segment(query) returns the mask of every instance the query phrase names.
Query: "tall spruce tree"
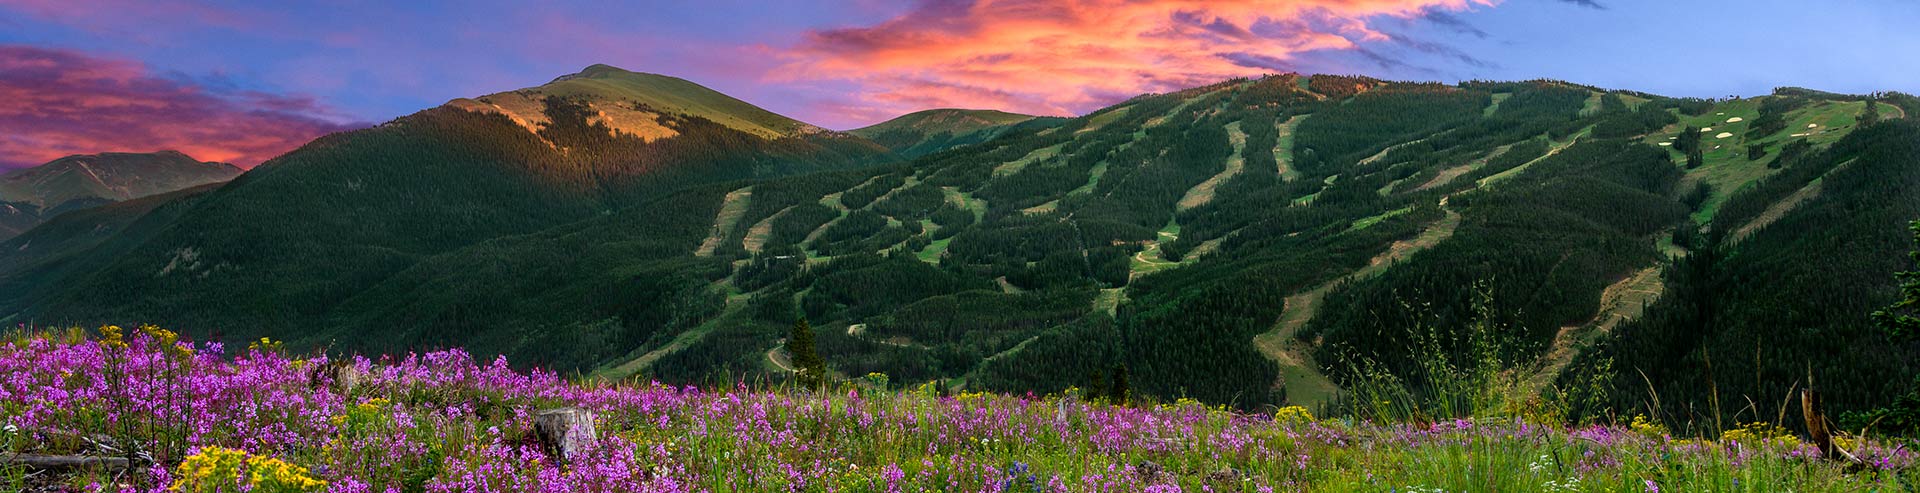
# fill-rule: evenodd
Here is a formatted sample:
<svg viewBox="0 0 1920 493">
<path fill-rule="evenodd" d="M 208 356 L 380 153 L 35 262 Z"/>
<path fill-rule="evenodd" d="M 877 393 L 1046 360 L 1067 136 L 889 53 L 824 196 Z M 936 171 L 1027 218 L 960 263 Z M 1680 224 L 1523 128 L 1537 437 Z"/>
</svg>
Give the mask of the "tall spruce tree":
<svg viewBox="0 0 1920 493">
<path fill-rule="evenodd" d="M 1880 115 L 1877 109 L 1877 104 L 1874 99 L 1868 98 L 1864 109 L 1859 117 L 1859 125 L 1863 127 L 1875 124 L 1880 120 Z"/>
<path fill-rule="evenodd" d="M 1920 336 L 1920 267 L 1915 270 L 1895 273 L 1895 278 L 1900 284 L 1900 293 L 1897 300 L 1886 308 L 1873 313 L 1874 320 L 1898 343 L 1907 343 Z M 1864 416 L 1850 417 L 1849 421 L 1873 423 L 1878 430 L 1909 432 L 1920 428 L 1920 376 L 1916 376 L 1907 393 L 1895 397 L 1889 405 L 1866 412 Z M 1915 238 L 1916 245 L 1920 245 L 1920 220 L 1908 225 Z M 1909 254 L 1916 263 L 1920 263 L 1920 248 Z"/>
<path fill-rule="evenodd" d="M 801 385 L 808 388 L 818 388 L 825 384 L 825 365 L 815 346 L 814 333 L 805 317 L 795 323 L 787 340 L 786 347 L 796 374 L 796 381 Z"/>
</svg>

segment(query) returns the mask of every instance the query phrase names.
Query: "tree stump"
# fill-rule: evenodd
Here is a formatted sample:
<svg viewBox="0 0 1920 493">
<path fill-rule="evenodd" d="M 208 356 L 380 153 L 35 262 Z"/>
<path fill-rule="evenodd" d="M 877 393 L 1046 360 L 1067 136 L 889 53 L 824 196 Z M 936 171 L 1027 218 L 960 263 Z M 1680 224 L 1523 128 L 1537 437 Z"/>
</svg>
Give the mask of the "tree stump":
<svg viewBox="0 0 1920 493">
<path fill-rule="evenodd" d="M 349 393 L 361 384 L 363 374 L 349 361 L 333 361 L 325 365 L 317 366 L 309 370 L 309 386 L 314 389 L 329 388 L 338 393 L 345 394 Z"/>
<path fill-rule="evenodd" d="M 1833 431 L 1830 421 L 1825 417 L 1823 404 L 1817 391 L 1807 387 L 1801 391 L 1803 416 L 1812 442 L 1820 450 L 1822 457 L 1832 460 L 1859 463 L 1859 459 L 1835 444 L 1833 438 Z"/>
<path fill-rule="evenodd" d="M 535 433 L 544 446 L 563 462 L 572 461 L 584 455 L 596 440 L 597 434 L 594 422 L 595 418 L 592 412 L 574 407 L 568 407 L 538 411 L 535 416 Z"/>
</svg>

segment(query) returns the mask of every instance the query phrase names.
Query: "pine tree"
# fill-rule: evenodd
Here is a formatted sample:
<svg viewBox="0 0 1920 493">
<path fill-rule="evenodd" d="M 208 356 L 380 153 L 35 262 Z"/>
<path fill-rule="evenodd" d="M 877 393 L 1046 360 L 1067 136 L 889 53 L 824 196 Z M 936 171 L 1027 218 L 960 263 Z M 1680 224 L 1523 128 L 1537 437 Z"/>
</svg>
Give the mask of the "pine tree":
<svg viewBox="0 0 1920 493">
<path fill-rule="evenodd" d="M 1873 317 L 1885 331 L 1897 339 L 1908 339 L 1920 334 L 1920 270 L 1895 273 L 1895 278 L 1901 284 L 1899 300 L 1886 308 L 1875 312 Z M 1914 235 L 1916 244 L 1920 244 L 1920 222 L 1914 222 L 1908 226 Z M 1916 263 L 1920 263 L 1920 249 L 1909 254 Z"/>
<path fill-rule="evenodd" d="M 807 320 L 803 318 L 796 322 L 787 340 L 786 349 L 790 356 L 791 363 L 795 369 L 797 383 L 808 388 L 820 388 L 825 382 L 825 365 L 815 346 L 814 334 Z"/>
<path fill-rule="evenodd" d="M 1108 395 L 1114 405 L 1125 406 L 1128 402 L 1130 390 L 1126 366 L 1122 365 L 1115 368 L 1113 372 L 1113 377 L 1112 388 Z"/>
<path fill-rule="evenodd" d="M 1870 98 L 1866 100 L 1866 105 L 1859 118 L 1859 126 L 1863 127 L 1873 125 L 1879 121 L 1880 117 L 1875 100 Z"/>
<path fill-rule="evenodd" d="M 1920 268 L 1913 271 L 1896 272 L 1895 276 L 1901 285 L 1898 300 L 1886 308 L 1872 314 L 1873 318 L 1895 341 L 1906 342 L 1920 335 Z M 1908 431 L 1920 429 L 1920 376 L 1916 376 L 1905 393 L 1896 397 L 1887 406 L 1867 411 L 1863 416 L 1851 417 L 1850 421 L 1875 423 L 1877 429 L 1896 431 Z M 1920 220 L 1908 225 L 1914 235 L 1916 244 L 1920 244 Z M 1920 262 L 1920 249 L 1909 254 L 1916 262 Z"/>
<path fill-rule="evenodd" d="M 1700 149 L 1696 148 L 1688 152 L 1688 158 L 1686 168 L 1689 169 L 1695 169 L 1704 164 L 1704 157 L 1703 153 Z"/>
<path fill-rule="evenodd" d="M 1097 402 L 1104 398 L 1107 387 L 1104 375 L 1101 371 L 1096 370 L 1089 374 L 1088 383 L 1084 390 L 1084 398 L 1091 402 Z"/>
</svg>

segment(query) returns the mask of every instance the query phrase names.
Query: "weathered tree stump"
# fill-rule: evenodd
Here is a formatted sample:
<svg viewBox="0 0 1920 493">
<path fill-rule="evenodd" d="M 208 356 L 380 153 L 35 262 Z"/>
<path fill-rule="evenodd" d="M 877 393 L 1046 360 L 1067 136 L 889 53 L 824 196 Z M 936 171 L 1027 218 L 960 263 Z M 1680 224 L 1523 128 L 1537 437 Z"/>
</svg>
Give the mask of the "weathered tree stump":
<svg viewBox="0 0 1920 493">
<path fill-rule="evenodd" d="M 310 387 L 316 389 L 327 387 L 338 393 L 345 394 L 350 392 L 360 385 L 363 377 L 359 369 L 349 361 L 333 361 L 325 365 L 317 366 L 309 371 Z"/>
<path fill-rule="evenodd" d="M 583 409 L 571 407 L 538 411 L 535 415 L 535 429 L 536 435 L 545 447 L 563 461 L 572 461 L 584 455 L 597 439 L 593 413 Z"/>
<path fill-rule="evenodd" d="M 1828 459 L 1852 462 L 1861 462 L 1855 456 L 1835 444 L 1833 438 L 1833 432 L 1830 421 L 1826 418 L 1820 396 L 1816 390 L 1809 388 L 1801 390 L 1803 416 L 1812 442 L 1820 451 L 1823 457 Z"/>
</svg>

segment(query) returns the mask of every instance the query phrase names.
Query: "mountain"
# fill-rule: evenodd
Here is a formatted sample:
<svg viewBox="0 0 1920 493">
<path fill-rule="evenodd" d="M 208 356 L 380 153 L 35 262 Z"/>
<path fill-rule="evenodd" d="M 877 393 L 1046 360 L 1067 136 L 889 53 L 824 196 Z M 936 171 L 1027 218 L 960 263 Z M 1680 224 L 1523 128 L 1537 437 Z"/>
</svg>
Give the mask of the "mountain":
<svg viewBox="0 0 1920 493">
<path fill-rule="evenodd" d="M 987 141 L 1012 129 L 1030 124 L 1039 125 L 1052 125 L 1065 121 L 1058 118 L 1043 118 L 994 110 L 932 109 L 907 114 L 870 126 L 849 131 L 849 133 L 870 139 L 905 157 L 912 158 L 955 147 Z"/>
<path fill-rule="evenodd" d="M 1570 418 L 1641 413 L 1649 386 L 1661 396 L 1654 413 L 1695 424 L 1736 417 L 1740 406 L 1710 407 L 1708 402 L 1773 401 L 1812 373 L 1837 415 L 1887 404 L 1920 369 L 1907 344 L 1873 329 L 1869 313 L 1893 300 L 1896 270 L 1912 267 L 1906 222 L 1920 217 L 1920 126 L 1905 118 L 1920 102 L 1907 95 L 1849 96 L 1790 89 L 1751 99 L 1702 100 L 1596 88 L 1559 81 L 1411 83 L 1342 76 L 1284 74 L 1137 97 L 1081 117 L 1005 129 L 989 140 L 901 161 L 866 137 L 806 131 L 772 140 L 708 117 L 662 115 L 653 120 L 676 134 L 652 139 L 605 123 L 609 96 L 544 96 L 544 126 L 523 111 L 454 103 L 369 130 L 326 137 L 215 190 L 90 219 L 114 231 L 107 240 L 80 236 L 89 218 L 73 216 L 18 238 L 86 250 L 26 260 L 0 256 L 0 302 L 13 321 L 157 322 L 200 337 L 289 339 L 294 346 L 388 352 L 455 345 L 529 365 L 621 378 L 710 383 L 787 374 L 781 341 L 799 318 L 816 328 L 816 345 L 834 374 L 1016 392 L 1106 388 L 1123 374 L 1140 400 L 1191 398 L 1248 409 L 1283 404 L 1342 406 L 1405 398 L 1422 414 L 1442 409 L 1459 379 L 1490 374 L 1541 390 L 1529 405 Z M 637 151 L 677 155 L 632 166 Z"/>
<path fill-rule="evenodd" d="M 22 169 L 0 175 L 0 241 L 10 238 L 45 220 L 64 212 L 230 180 L 242 173 L 241 169 L 227 163 L 201 162 L 175 150 L 151 153 L 109 153 L 67 156 L 36 167 Z"/>
<path fill-rule="evenodd" d="M 501 113 L 535 133 L 552 122 L 545 101 L 549 96 L 581 100 L 591 113 L 588 124 L 598 124 L 647 140 L 671 137 L 681 131 L 669 122 L 660 120 L 662 115 L 701 118 L 731 129 L 767 139 L 774 139 L 828 133 L 825 129 L 780 115 L 685 80 L 663 75 L 633 72 L 598 63 L 578 73 L 561 76 L 542 86 L 488 95 L 477 98 L 452 100 L 448 106 L 475 111 Z"/>
<path fill-rule="evenodd" d="M 125 230 L 83 252 L 63 253 L 60 262 L 0 260 L 14 268 L 0 274 L 0 285 L 30 287 L 3 312 L 58 313 L 78 319 L 149 319 L 189 327 L 201 335 L 251 333 L 258 327 L 278 327 L 261 335 L 285 338 L 308 332 L 339 304 L 419 262 L 469 245 L 540 231 L 656 201 L 677 190 L 702 184 L 868 166 L 897 159 L 891 152 L 860 137 L 822 130 L 763 110 L 680 79 L 595 66 L 542 86 L 450 103 L 371 128 L 329 135 L 264 163 L 224 187 L 168 204 L 118 227 Z M 30 235 L 37 244 L 71 244 L 75 240 L 52 232 Z M 23 242 L 6 256 L 42 255 Z"/>
</svg>

